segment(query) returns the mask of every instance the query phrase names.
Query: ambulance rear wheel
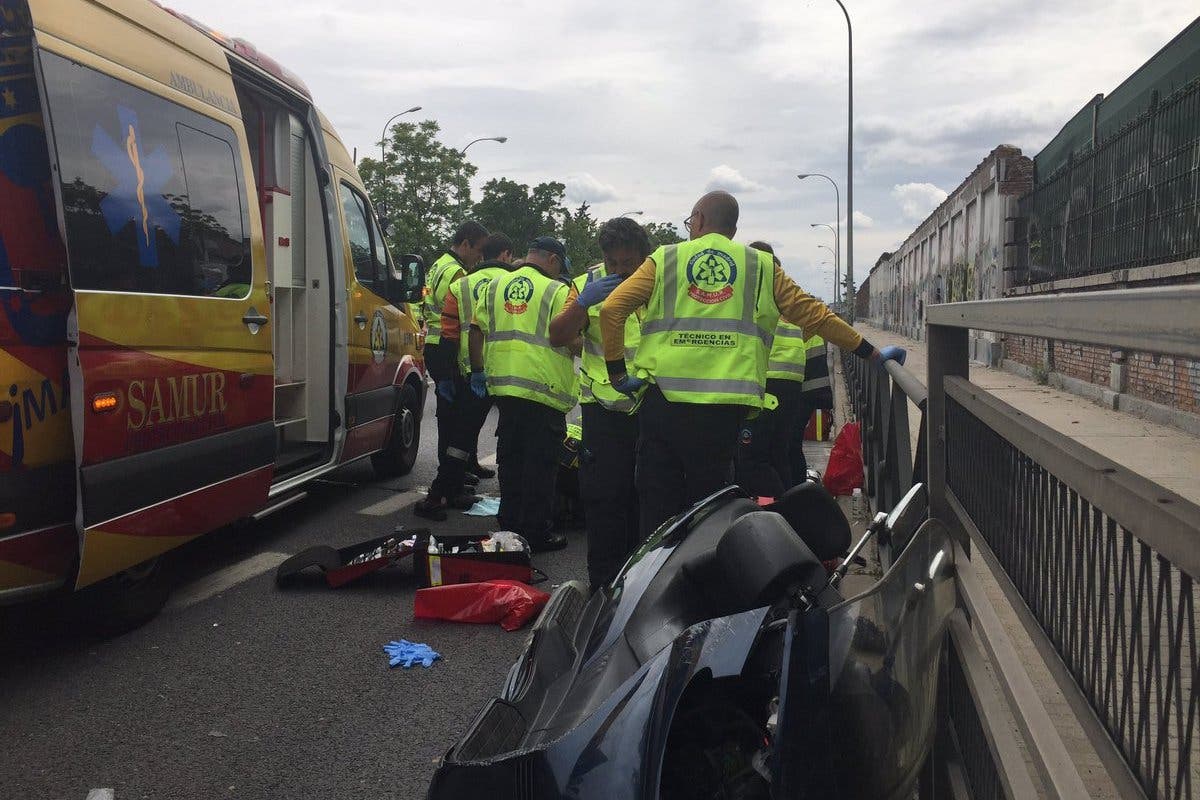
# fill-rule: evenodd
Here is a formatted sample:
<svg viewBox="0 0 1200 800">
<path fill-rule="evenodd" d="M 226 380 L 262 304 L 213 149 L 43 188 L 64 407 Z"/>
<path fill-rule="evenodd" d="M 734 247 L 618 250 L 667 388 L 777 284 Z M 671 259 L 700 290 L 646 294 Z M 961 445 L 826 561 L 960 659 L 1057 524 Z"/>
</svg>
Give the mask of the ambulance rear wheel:
<svg viewBox="0 0 1200 800">
<path fill-rule="evenodd" d="M 99 628 L 108 633 L 118 633 L 134 629 L 147 622 L 159 613 L 171 594 L 171 579 L 163 557 L 157 557 L 130 568 L 101 582 L 89 590 L 89 614 Z"/>
<path fill-rule="evenodd" d="M 395 416 L 392 436 L 386 448 L 372 456 L 372 465 L 378 477 L 394 477 L 407 474 L 415 467 L 420 441 L 421 406 L 416 390 L 410 385 L 406 384 L 401 390 L 400 407 Z"/>
</svg>

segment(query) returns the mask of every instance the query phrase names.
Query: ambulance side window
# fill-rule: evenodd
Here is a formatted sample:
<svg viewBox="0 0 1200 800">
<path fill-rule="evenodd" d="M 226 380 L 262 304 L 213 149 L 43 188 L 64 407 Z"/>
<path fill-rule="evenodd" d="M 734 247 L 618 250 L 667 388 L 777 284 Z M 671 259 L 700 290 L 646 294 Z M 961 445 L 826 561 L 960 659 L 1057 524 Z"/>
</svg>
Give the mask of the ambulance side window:
<svg viewBox="0 0 1200 800">
<path fill-rule="evenodd" d="M 242 184 L 238 139 L 230 127 L 162 97 L 50 53 L 42 53 L 46 92 L 60 172 L 71 281 L 74 289 L 227 298 L 246 297 L 252 278 L 248 216 Z"/>
<path fill-rule="evenodd" d="M 385 288 L 387 263 L 380 264 L 377 252 L 383 249 L 382 241 L 376 242 L 378 231 L 370 222 L 365 200 L 347 184 L 343 183 L 339 187 L 340 196 L 346 221 L 352 259 L 356 276 L 361 284 L 377 292 Z"/>
</svg>

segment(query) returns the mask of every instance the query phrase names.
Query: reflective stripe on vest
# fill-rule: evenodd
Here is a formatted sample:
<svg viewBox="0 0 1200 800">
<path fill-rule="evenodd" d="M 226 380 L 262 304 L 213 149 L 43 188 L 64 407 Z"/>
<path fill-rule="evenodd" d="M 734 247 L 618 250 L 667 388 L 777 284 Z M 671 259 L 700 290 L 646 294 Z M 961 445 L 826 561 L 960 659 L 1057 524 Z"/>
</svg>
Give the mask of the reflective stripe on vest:
<svg viewBox="0 0 1200 800">
<path fill-rule="evenodd" d="M 820 335 L 814 335 L 805 341 L 806 353 L 806 378 L 800 390 L 804 393 L 826 389 L 831 387 L 831 380 L 829 375 L 827 357 L 827 346 L 825 341 Z"/>
<path fill-rule="evenodd" d="M 767 369 L 767 378 L 800 382 L 804 380 L 806 364 L 806 345 L 802 328 L 781 319 L 775 331 Z"/>
<path fill-rule="evenodd" d="M 577 403 L 577 385 L 573 359 L 566 348 L 555 348 L 550 345 L 549 326 L 556 298 L 569 290 L 561 282 L 548 278 L 530 265 L 491 280 L 487 292 L 487 313 L 490 318 L 488 326 L 486 366 L 489 390 L 493 395 L 518 397 L 535 401 L 564 412 Z M 523 281 L 529 284 L 528 295 L 506 298 L 509 288 Z M 536 316 L 529 313 L 535 306 L 537 310 Z"/>
<path fill-rule="evenodd" d="M 422 315 L 426 323 L 426 345 L 435 345 L 441 342 L 441 316 L 445 297 L 449 289 L 449 285 L 443 286 L 445 277 L 454 274 L 455 270 L 464 270 L 463 266 L 454 254 L 447 252 L 438 258 L 426 276 L 425 293 L 422 305 Z"/>
<path fill-rule="evenodd" d="M 580 403 L 595 402 L 610 410 L 628 413 L 634 411 L 639 405 L 644 390 L 632 398 L 614 389 L 609 381 L 607 366 L 604 356 L 599 315 L 601 304 L 595 304 L 587 309 L 588 323 L 583 332 L 583 350 L 580 373 Z M 639 316 L 631 313 L 625 324 L 625 347 L 624 356 L 628 365 L 633 364 L 641 334 Z M 602 262 L 575 279 L 574 284 L 577 291 L 582 291 L 591 275 L 593 280 L 606 276 L 607 271 Z"/>
<path fill-rule="evenodd" d="M 470 374 L 469 337 L 469 327 L 475 321 L 476 295 L 482 295 L 488 282 L 496 277 L 508 273 L 505 268 L 492 266 L 483 268 L 464 276 L 453 283 L 448 292 L 454 296 L 458 304 L 460 328 L 459 361 L 460 370 L 464 376 Z"/>
<path fill-rule="evenodd" d="M 655 382 L 671 402 L 731 404 L 762 408 L 769 353 L 780 313 L 774 299 L 774 265 L 770 256 L 714 233 L 691 241 L 659 248 L 652 257 L 656 267 L 656 280 L 642 326 L 642 337 L 635 360 L 636 375 Z"/>
</svg>

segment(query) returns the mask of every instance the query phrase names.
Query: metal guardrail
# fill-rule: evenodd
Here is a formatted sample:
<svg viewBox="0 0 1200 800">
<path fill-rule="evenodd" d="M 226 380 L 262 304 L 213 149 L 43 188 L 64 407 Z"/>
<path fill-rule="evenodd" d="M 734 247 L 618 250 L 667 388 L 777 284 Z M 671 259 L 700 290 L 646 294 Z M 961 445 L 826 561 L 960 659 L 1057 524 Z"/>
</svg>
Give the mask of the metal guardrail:
<svg viewBox="0 0 1200 800">
<path fill-rule="evenodd" d="M 1037 696 L 973 571 L 969 544 L 960 543 L 954 556 L 960 609 L 952 619 L 944 653 L 938 734 L 931 762 L 919 790 L 923 800 L 938 798 L 1039 798 L 1011 722 L 1017 717 L 1026 742 L 1034 740 L 1052 763 L 1068 762 L 1063 777 L 1056 778 L 1060 797 L 1082 796 L 1083 787 L 1065 755 L 1065 749 L 1043 707 L 1027 700 Z M 840 359 L 851 406 L 860 424 L 867 492 L 875 510 L 890 509 L 913 483 L 927 481 L 928 392 L 918 378 L 905 368 L 889 361 L 882 370 L 843 351 Z M 885 569 L 903 550 L 904 542 L 879 542 L 880 559 Z M 915 446 L 908 420 L 909 401 L 922 413 Z M 1007 675 L 1001 692 L 992 676 L 996 671 Z M 1014 710 L 1014 697 L 1021 701 Z"/>
<path fill-rule="evenodd" d="M 915 483 L 925 483 L 926 461 L 925 409 L 927 400 L 927 390 L 913 374 L 894 362 L 887 362 L 883 371 L 845 351 L 841 351 L 841 362 L 852 406 L 860 425 L 864 462 L 867 472 L 864 490 L 875 509 L 892 509 Z M 903 543 L 880 541 L 879 548 L 882 565 L 885 571 L 894 560 L 892 556 L 903 550 Z M 910 435 L 909 402 L 916 406 L 920 414 L 920 431 L 914 448 Z"/>
<path fill-rule="evenodd" d="M 1122 796 L 1200 798 L 1200 711 L 1196 691 L 1200 678 L 1200 629 L 1196 614 L 1200 568 L 1200 507 L 1098 454 L 1008 405 L 968 381 L 967 338 L 969 328 L 1059 338 L 1067 330 L 1072 340 L 1174 356 L 1196 357 L 1200 351 L 1200 287 L 1088 293 L 1054 298 L 1015 299 L 936 306 L 929 309 L 929 481 L 931 514 L 961 531 L 964 554 L 973 552 L 989 564 Z M 987 600 L 968 591 L 965 604 L 973 606 L 972 627 L 1000 667 L 996 671 L 1048 795 L 1078 797 L 1079 779 L 1056 737 L 1038 742 L 1037 695 L 1022 679 L 1020 664 L 1000 665 L 1003 654 L 987 624 L 978 625 Z"/>
</svg>

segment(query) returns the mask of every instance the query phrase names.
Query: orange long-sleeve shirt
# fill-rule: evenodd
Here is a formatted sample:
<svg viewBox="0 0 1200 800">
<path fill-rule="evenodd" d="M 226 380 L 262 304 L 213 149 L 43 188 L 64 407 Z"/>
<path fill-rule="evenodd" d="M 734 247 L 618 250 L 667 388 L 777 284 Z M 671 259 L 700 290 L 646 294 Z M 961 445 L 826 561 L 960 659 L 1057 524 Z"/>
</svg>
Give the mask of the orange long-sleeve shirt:
<svg viewBox="0 0 1200 800">
<path fill-rule="evenodd" d="M 774 297 L 783 319 L 804 329 L 806 338 L 818 334 L 841 348 L 853 351 L 863 343 L 863 337 L 828 308 L 823 302 L 804 291 L 776 265 L 773 278 Z M 637 270 L 620 284 L 604 301 L 600 311 L 600 321 L 606 362 L 624 359 L 624 343 L 625 321 L 636 309 L 648 303 L 654 288 L 656 279 L 656 265 L 652 258 L 647 258 Z"/>
</svg>

